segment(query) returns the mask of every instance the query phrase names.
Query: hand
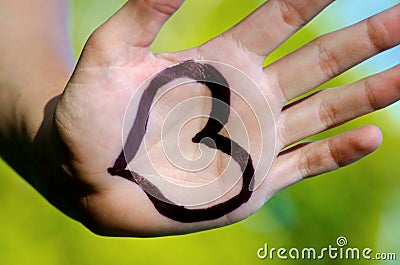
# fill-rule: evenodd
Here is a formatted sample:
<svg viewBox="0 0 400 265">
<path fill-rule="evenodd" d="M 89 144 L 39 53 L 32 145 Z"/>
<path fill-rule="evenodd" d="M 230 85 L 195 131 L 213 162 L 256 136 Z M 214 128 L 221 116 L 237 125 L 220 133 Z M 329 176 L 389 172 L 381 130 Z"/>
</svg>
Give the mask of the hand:
<svg viewBox="0 0 400 265">
<path fill-rule="evenodd" d="M 87 43 L 75 71 L 57 104 L 54 116 L 54 126 L 44 131 L 44 135 L 52 134 L 55 140 L 51 144 L 53 159 L 59 163 L 58 175 L 50 180 L 46 178 L 38 180 L 42 193 L 62 210 L 75 217 L 94 232 L 105 235 L 142 236 L 185 233 L 227 225 L 247 217 L 278 191 L 305 178 L 331 171 L 358 160 L 375 150 L 381 144 L 381 134 L 378 128 L 371 126 L 362 127 L 321 141 L 298 145 L 282 152 L 284 148 L 308 137 L 395 102 L 400 98 L 400 66 L 395 67 L 382 73 L 343 87 L 323 91 L 288 105 L 288 101 L 300 96 L 341 73 L 356 64 L 400 42 L 399 22 L 400 5 L 353 26 L 318 38 L 302 48 L 263 69 L 262 64 L 267 55 L 333 1 L 298 1 L 270 0 L 232 29 L 196 48 L 171 54 L 152 54 L 149 48 L 161 26 L 181 3 L 180 1 L 130 1 L 103 25 L 94 32 Z M 126 177 L 106 171 L 113 167 L 123 147 L 121 137 L 125 120 L 133 121 L 137 113 L 126 111 L 132 98 L 146 79 L 167 68 L 188 60 L 207 60 L 225 63 L 238 69 L 255 81 L 269 103 L 276 125 L 274 160 L 268 175 L 247 201 L 234 210 L 219 218 L 197 222 L 180 222 L 161 214 L 140 186 Z M 152 166 L 138 155 L 130 168 L 140 173 L 153 166 L 172 182 L 197 186 L 212 180 L 223 186 L 222 180 L 217 179 L 230 157 L 218 150 L 211 166 L 197 174 L 189 174 L 170 165 L 162 152 L 162 142 L 158 136 L 169 111 L 180 102 L 200 95 L 209 95 L 209 89 L 201 84 L 187 84 L 185 88 L 179 87 L 164 95 L 150 115 L 146 131 L 148 153 Z M 205 126 L 206 120 L 198 119 L 190 123 L 178 138 L 185 156 L 198 156 L 200 146 L 190 140 Z M 242 185 L 240 181 L 233 191 L 204 207 L 208 207 L 229 200 Z M 207 116 L 210 112 L 204 107 L 210 99 L 205 98 L 191 107 Z M 258 158 L 263 150 L 252 149 L 249 156 Z M 257 133 L 255 127 L 246 128 L 250 136 Z M 185 116 L 174 113 L 176 122 Z M 239 177 L 242 173 L 237 168 L 234 175 Z"/>
</svg>

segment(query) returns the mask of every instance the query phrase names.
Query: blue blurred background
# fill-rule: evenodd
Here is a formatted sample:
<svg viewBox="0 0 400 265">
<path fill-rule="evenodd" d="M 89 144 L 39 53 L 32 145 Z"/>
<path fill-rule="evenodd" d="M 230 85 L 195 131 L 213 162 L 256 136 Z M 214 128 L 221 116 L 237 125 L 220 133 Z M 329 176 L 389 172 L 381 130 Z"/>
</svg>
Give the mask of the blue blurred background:
<svg viewBox="0 0 400 265">
<path fill-rule="evenodd" d="M 4 163 L 0 163 L 0 226 L 2 230 L 0 237 L 0 264 L 48 265 L 79 264 L 130 264 L 302 264 L 306 263 L 325 264 L 400 264 L 400 166 L 398 157 L 400 145 L 399 103 L 389 108 L 356 120 L 331 131 L 320 134 L 317 138 L 323 138 L 339 132 L 367 124 L 375 124 L 382 129 L 384 137 L 383 145 L 378 151 L 359 162 L 338 171 L 302 182 L 276 195 L 259 211 L 248 219 L 232 226 L 191 235 L 149 239 L 121 238 L 105 238 L 94 235 L 78 223 L 66 217 L 52 206 Z M 226 30 L 260 5 L 264 1 L 214 0 L 188 0 L 162 30 L 152 48 L 156 52 L 174 51 L 195 46 Z M 349 25 L 399 3 L 399 0 L 338 0 L 304 29 L 300 31 L 269 57 L 268 63 L 281 57 L 306 43 L 317 36 Z M 396 252 L 398 261 L 352 261 L 340 260 L 304 261 L 259 260 L 256 251 L 266 243 L 272 247 L 311 247 L 320 248 L 335 244 L 338 236 L 346 236 L 349 247 L 370 248 L 377 252 Z M 120 0 L 72 0 L 71 5 L 71 37 L 78 57 L 88 35 L 125 2 Z M 321 87 L 332 87 L 342 85 L 391 67 L 400 62 L 400 47 L 398 46 L 362 64 Z"/>
</svg>

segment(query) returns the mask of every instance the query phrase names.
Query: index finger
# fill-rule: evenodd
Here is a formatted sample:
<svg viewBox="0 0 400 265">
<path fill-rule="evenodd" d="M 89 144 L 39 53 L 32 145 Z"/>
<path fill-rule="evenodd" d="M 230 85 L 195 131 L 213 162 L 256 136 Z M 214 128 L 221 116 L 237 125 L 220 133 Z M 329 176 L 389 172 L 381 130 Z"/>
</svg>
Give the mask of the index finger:
<svg viewBox="0 0 400 265">
<path fill-rule="evenodd" d="M 221 36 L 233 39 L 241 44 L 241 46 L 258 55 L 265 57 L 283 42 L 308 22 L 330 4 L 335 1 L 331 0 L 270 0 L 265 3 L 245 19 Z"/>
</svg>

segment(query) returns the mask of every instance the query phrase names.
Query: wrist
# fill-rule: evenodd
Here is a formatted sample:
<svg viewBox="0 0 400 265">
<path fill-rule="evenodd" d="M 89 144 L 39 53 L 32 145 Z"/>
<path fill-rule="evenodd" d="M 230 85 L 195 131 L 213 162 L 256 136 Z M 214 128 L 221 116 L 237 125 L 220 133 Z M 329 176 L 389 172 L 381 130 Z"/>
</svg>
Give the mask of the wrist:
<svg viewBox="0 0 400 265">
<path fill-rule="evenodd" d="M 69 216 L 75 219 L 81 220 L 84 215 L 83 205 L 81 201 L 83 192 L 77 188 L 76 181 L 73 175 L 65 169 L 65 161 L 67 154 L 63 145 L 58 136 L 57 130 L 54 124 L 54 112 L 60 96 L 55 96 L 45 102 L 35 99 L 21 106 L 18 113 L 23 129 L 16 135 L 4 143 L 7 144 L 1 147 L 2 154 L 5 159 L 17 173 L 31 185 L 53 205 Z M 3 137 L 0 141 L 4 141 Z"/>
<path fill-rule="evenodd" d="M 19 79 L 13 78 L 6 87 L 3 81 L 0 88 L 1 95 L 0 124 L 0 154 L 8 164 L 9 164 L 25 179 L 33 185 L 33 180 L 37 170 L 33 168 L 35 161 L 42 151 L 48 153 L 53 148 L 50 136 L 52 129 L 52 122 L 54 110 L 57 103 L 57 96 L 60 95 L 68 80 L 69 74 L 65 71 L 54 70 L 46 76 L 44 72 L 41 74 L 35 73 L 36 77 L 31 75 L 24 79 Z"/>
</svg>

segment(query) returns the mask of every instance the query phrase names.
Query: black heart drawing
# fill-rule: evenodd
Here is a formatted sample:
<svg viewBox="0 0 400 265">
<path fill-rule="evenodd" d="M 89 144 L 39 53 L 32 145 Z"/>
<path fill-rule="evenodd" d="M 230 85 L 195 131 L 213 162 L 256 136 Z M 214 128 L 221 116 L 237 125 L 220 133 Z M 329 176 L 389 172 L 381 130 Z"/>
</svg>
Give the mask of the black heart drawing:
<svg viewBox="0 0 400 265">
<path fill-rule="evenodd" d="M 108 171 L 112 176 L 119 176 L 129 180 L 135 183 L 141 187 L 153 204 L 159 213 L 171 219 L 181 222 L 187 223 L 211 220 L 219 218 L 233 211 L 248 201 L 252 194 L 253 186 L 254 169 L 251 156 L 248 152 L 237 143 L 231 139 L 219 134 L 221 130 L 228 121 L 230 113 L 230 96 L 231 92 L 228 83 L 219 71 L 209 64 L 205 64 L 189 60 L 167 68 L 157 74 L 150 82 L 144 91 L 139 103 L 137 114 L 123 149 L 116 160 L 113 167 L 109 168 Z M 144 177 L 130 170 L 126 169 L 129 162 L 133 160 L 146 133 L 150 109 L 157 92 L 160 88 L 176 79 L 185 77 L 206 85 L 211 92 L 212 100 L 212 108 L 207 122 L 203 129 L 192 138 L 193 143 L 201 143 L 211 148 L 217 149 L 230 156 L 238 163 L 242 172 L 242 186 L 239 193 L 226 201 L 206 208 L 192 209 L 185 208 L 184 206 L 176 204 L 164 196 L 158 188 Z"/>
</svg>

